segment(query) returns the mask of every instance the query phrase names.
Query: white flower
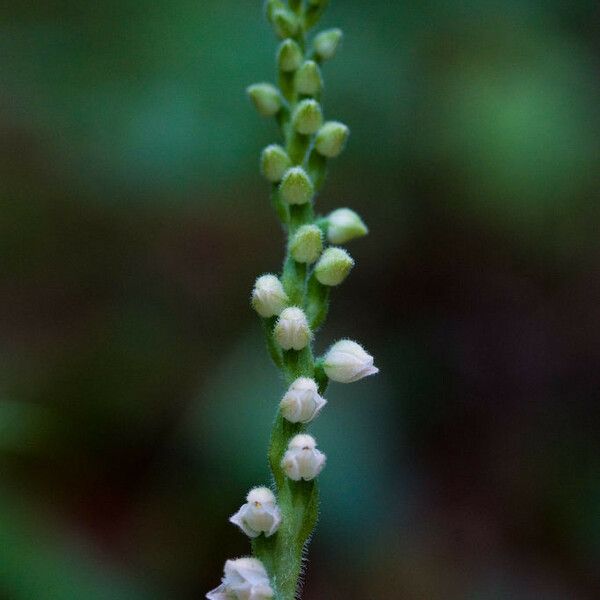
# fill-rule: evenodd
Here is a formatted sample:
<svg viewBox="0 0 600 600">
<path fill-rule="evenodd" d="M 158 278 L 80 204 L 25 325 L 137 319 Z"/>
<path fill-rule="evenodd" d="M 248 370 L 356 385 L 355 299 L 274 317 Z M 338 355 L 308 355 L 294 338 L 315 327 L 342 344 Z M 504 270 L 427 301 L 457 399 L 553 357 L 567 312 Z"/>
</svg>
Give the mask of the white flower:
<svg viewBox="0 0 600 600">
<path fill-rule="evenodd" d="M 303 479 L 307 481 L 313 479 L 321 472 L 325 465 L 326 461 L 326 456 L 316 448 L 316 442 L 314 438 L 307 434 L 298 434 L 289 443 L 288 448 L 283 457 L 281 464 L 282 468 L 290 479 L 297 481 Z"/>
<path fill-rule="evenodd" d="M 281 401 L 280 406 L 282 415 L 289 421 L 293 423 L 307 423 L 316 418 L 327 402 L 326 400 L 319 395 L 317 384 L 313 379 L 302 377 L 295 380 L 291 385 Z"/>
<path fill-rule="evenodd" d="M 343 383 L 349 383 L 357 381 L 367 376 L 378 373 L 379 369 L 374 366 L 374 359 L 356 342 L 349 340 L 341 340 L 333 345 L 327 353 L 324 360 L 324 368 L 325 372 L 329 378 L 335 381 Z"/>
<path fill-rule="evenodd" d="M 226 561 L 221 585 L 206 595 L 207 600 L 268 600 L 274 598 L 274 593 L 271 587 L 266 569 L 260 560 L 250 557 L 238 558 L 240 559 Z"/>
<path fill-rule="evenodd" d="M 358 214 L 352 210 L 347 208 L 341 208 L 331 212 L 327 218 L 328 223 L 327 236 L 329 242 L 335 244 L 342 244 L 356 238 L 364 236 L 368 233 L 368 229 Z"/>
<path fill-rule="evenodd" d="M 247 535 L 252 538 L 258 537 L 263 532 L 267 538 L 276 532 L 281 522 L 281 514 L 274 495 L 272 491 L 265 487 L 259 487 L 251 490 L 246 497 L 247 503 L 243 504 L 236 514 L 229 518 L 230 522 L 238 526 Z"/>
<path fill-rule="evenodd" d="M 274 337 L 278 344 L 285 350 L 301 350 L 307 346 L 312 336 L 305 313 L 299 307 L 289 307 L 282 311 L 274 330 Z"/>
<path fill-rule="evenodd" d="M 275 275 L 268 274 L 259 277 L 256 281 L 253 291 L 251 303 L 253 307 L 259 315 L 265 318 L 271 317 L 280 314 L 288 302 L 288 298 L 280 281 Z"/>
</svg>

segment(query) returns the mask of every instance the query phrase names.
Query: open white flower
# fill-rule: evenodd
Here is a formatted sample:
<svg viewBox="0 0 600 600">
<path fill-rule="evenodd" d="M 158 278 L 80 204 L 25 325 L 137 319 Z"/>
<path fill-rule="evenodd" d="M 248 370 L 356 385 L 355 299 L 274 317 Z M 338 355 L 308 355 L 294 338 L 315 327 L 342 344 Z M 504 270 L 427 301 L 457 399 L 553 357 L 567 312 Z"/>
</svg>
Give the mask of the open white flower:
<svg viewBox="0 0 600 600">
<path fill-rule="evenodd" d="M 207 600 L 268 600 L 274 598 L 274 593 L 271 587 L 266 569 L 260 560 L 249 557 L 232 560 L 227 560 L 224 569 L 224 574 L 221 585 L 206 595 Z"/>
<path fill-rule="evenodd" d="M 252 294 L 252 306 L 261 317 L 266 318 L 279 315 L 289 301 L 288 297 L 279 279 L 275 275 L 269 274 L 261 276 L 256 280 Z"/>
<path fill-rule="evenodd" d="M 302 377 L 295 380 L 291 385 L 281 401 L 280 406 L 282 415 L 289 421 L 293 423 L 307 423 L 316 418 L 327 401 L 319 395 L 317 384 L 313 379 Z"/>
<path fill-rule="evenodd" d="M 324 361 L 324 370 L 328 377 L 336 382 L 349 383 L 357 381 L 367 376 L 378 373 L 379 369 L 374 366 L 374 359 L 356 342 L 349 340 L 341 340 L 333 345 L 326 354 Z"/>
<path fill-rule="evenodd" d="M 295 307 L 290 307 L 283 310 L 281 313 L 274 330 L 274 337 L 278 344 L 285 350 L 293 349 L 298 351 L 306 347 L 310 341 L 312 336 L 305 313 L 301 308 Z"/>
<path fill-rule="evenodd" d="M 246 497 L 247 502 L 241 506 L 237 513 L 230 518 L 230 522 L 236 525 L 247 535 L 252 538 L 258 537 L 263 532 L 267 538 L 276 532 L 281 522 L 281 514 L 274 495 L 272 491 L 265 487 L 258 487 L 251 490 Z"/>
<path fill-rule="evenodd" d="M 316 448 L 316 442 L 314 438 L 307 434 L 298 434 L 289 443 L 288 448 L 283 457 L 281 464 L 282 468 L 290 479 L 297 481 L 303 479 L 307 481 L 314 479 L 320 473 L 324 467 L 326 462 L 326 456 Z"/>
</svg>

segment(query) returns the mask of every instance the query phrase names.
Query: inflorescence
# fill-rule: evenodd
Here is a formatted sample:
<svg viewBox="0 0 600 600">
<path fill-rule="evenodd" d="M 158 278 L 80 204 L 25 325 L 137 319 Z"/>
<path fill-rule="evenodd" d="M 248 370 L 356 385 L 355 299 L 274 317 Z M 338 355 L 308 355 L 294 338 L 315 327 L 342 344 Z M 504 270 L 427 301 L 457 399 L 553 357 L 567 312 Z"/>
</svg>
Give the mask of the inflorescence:
<svg viewBox="0 0 600 600">
<path fill-rule="evenodd" d="M 277 52 L 278 86 L 268 83 L 253 84 L 246 91 L 260 115 L 276 119 L 283 136 L 283 144 L 271 144 L 263 150 L 260 162 L 261 172 L 272 185 L 271 198 L 273 206 L 288 236 L 287 251 L 281 275 L 267 274 L 257 277 L 250 302 L 262 320 L 269 354 L 286 379 L 288 388 L 280 402 L 271 436 L 269 460 L 273 478 L 273 489 L 258 486 L 247 493 L 246 502 L 229 520 L 252 540 L 252 556 L 226 561 L 221 585 L 206 595 L 209 600 L 291 600 L 296 598 L 305 547 L 316 523 L 318 510 L 318 490 L 316 479 L 326 465 L 326 455 L 318 449 L 316 440 L 306 432 L 307 427 L 323 410 L 327 403 L 323 396 L 330 380 L 343 383 L 351 383 L 378 372 L 372 357 L 356 342 L 345 339 L 334 343 L 322 357 L 315 358 L 312 349 L 314 334 L 324 321 L 328 310 L 330 290 L 344 281 L 354 266 L 354 260 L 340 245 L 367 234 L 368 230 L 361 218 L 349 208 L 339 208 L 323 218 L 314 214 L 314 201 L 325 180 L 327 161 L 341 155 L 349 135 L 349 127 L 337 121 L 325 121 L 320 100 L 323 89 L 322 64 L 335 56 L 342 39 L 341 29 L 331 29 L 320 32 L 308 44 L 307 35 L 320 19 L 329 0 L 266 0 L 266 16 L 281 41 Z"/>
</svg>

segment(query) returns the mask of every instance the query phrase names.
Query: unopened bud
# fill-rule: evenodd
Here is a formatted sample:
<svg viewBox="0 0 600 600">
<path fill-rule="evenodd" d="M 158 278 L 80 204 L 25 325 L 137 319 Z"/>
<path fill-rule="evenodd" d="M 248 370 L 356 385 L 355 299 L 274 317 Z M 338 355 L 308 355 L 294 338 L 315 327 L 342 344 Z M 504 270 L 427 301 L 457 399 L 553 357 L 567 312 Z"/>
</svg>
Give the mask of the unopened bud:
<svg viewBox="0 0 600 600">
<path fill-rule="evenodd" d="M 304 169 L 299 167 L 293 167 L 287 170 L 284 175 L 279 188 L 283 200 L 289 204 L 304 204 L 311 201 L 314 194 L 314 187 L 310 178 Z"/>
<path fill-rule="evenodd" d="M 302 377 L 297 379 L 293 382 L 284 396 L 280 404 L 281 413 L 285 419 L 293 423 L 307 423 L 315 419 L 327 402 L 326 400 L 319 395 L 317 385 L 313 379 Z"/>
<path fill-rule="evenodd" d="M 333 345 L 326 354 L 323 365 L 326 375 L 334 381 L 345 383 L 351 383 L 359 380 L 367 376 L 378 373 L 379 369 L 374 366 L 374 359 L 356 342 L 349 340 L 341 340 Z"/>
<path fill-rule="evenodd" d="M 292 37 L 297 33 L 299 26 L 298 17 L 292 12 L 285 8 L 275 8 L 271 14 L 271 22 L 278 37 L 283 39 Z"/>
<path fill-rule="evenodd" d="M 266 179 L 274 183 L 276 183 L 280 181 L 285 173 L 291 166 L 291 161 L 288 155 L 282 147 L 275 144 L 273 144 L 266 147 L 263 151 L 261 157 L 261 170 Z"/>
<path fill-rule="evenodd" d="M 328 223 L 327 236 L 329 242 L 335 244 L 342 244 L 354 239 L 367 235 L 368 229 L 358 214 L 352 210 L 347 208 L 341 208 L 332 212 L 327 218 Z"/>
<path fill-rule="evenodd" d="M 329 247 L 322 255 L 315 267 L 315 276 L 320 283 L 327 286 L 336 286 L 342 283 L 346 278 L 354 265 L 354 261 L 348 253 L 341 248 L 333 247 Z"/>
<path fill-rule="evenodd" d="M 230 518 L 230 522 L 236 525 L 247 535 L 252 538 L 258 537 L 263 532 L 267 538 L 277 531 L 281 522 L 281 514 L 274 495 L 272 491 L 265 487 L 259 487 L 251 490 L 246 497 L 247 502 L 241 506 L 237 513 Z"/>
<path fill-rule="evenodd" d="M 323 247 L 322 233 L 319 227 L 315 225 L 303 225 L 297 230 L 292 239 L 290 245 L 290 252 L 293 259 L 298 262 L 310 264 L 316 261 L 319 257 L 322 251 Z"/>
<path fill-rule="evenodd" d="M 314 438 L 307 434 L 298 434 L 289 443 L 288 448 L 283 457 L 281 465 L 287 476 L 294 481 L 298 481 L 302 479 L 308 481 L 313 479 L 321 472 L 325 465 L 326 461 L 326 456 L 316 448 L 316 442 Z"/>
<path fill-rule="evenodd" d="M 294 84 L 297 92 L 301 94 L 313 96 L 318 94 L 321 90 L 323 86 L 323 82 L 320 70 L 317 64 L 312 59 L 304 62 L 297 72 L 295 76 Z"/>
<path fill-rule="evenodd" d="M 328 121 L 318 131 L 315 142 L 315 146 L 318 152 L 322 155 L 329 158 L 334 158 L 340 155 L 344 148 L 349 135 L 349 128 L 342 123 L 335 121 Z"/>
<path fill-rule="evenodd" d="M 292 118 L 292 123 L 295 130 L 299 133 L 306 135 L 315 134 L 322 125 L 323 117 L 319 103 L 312 99 L 305 99 L 299 103 L 294 112 Z"/>
<path fill-rule="evenodd" d="M 312 336 L 305 313 L 299 307 L 291 307 L 283 310 L 280 315 L 274 330 L 274 337 L 278 344 L 285 350 L 293 349 L 298 351 L 306 347 L 309 343 Z"/>
<path fill-rule="evenodd" d="M 321 60 L 328 60 L 334 57 L 339 47 L 344 33 L 338 28 L 333 29 L 325 30 L 317 35 L 314 40 L 313 44 L 315 52 Z"/>
<path fill-rule="evenodd" d="M 280 314 L 287 304 L 289 300 L 279 279 L 275 275 L 269 274 L 261 276 L 257 279 L 253 290 L 251 303 L 253 307 L 260 316 L 264 318 L 275 316 Z"/>
<path fill-rule="evenodd" d="M 274 596 L 274 592 L 270 585 L 269 576 L 262 562 L 254 557 L 245 557 L 226 561 L 221 585 L 206 595 L 207 600 L 228 600 L 232 599 L 241 600 L 271 600 Z"/>
<path fill-rule="evenodd" d="M 293 39 L 285 39 L 280 45 L 278 51 L 278 64 L 281 71 L 288 72 L 296 71 L 301 66 L 303 59 L 303 54 L 299 45 Z"/>
<path fill-rule="evenodd" d="M 259 113 L 263 116 L 268 117 L 273 116 L 278 113 L 282 105 L 280 94 L 278 89 L 270 83 L 259 83 L 251 85 L 247 88 L 247 92 Z"/>
</svg>

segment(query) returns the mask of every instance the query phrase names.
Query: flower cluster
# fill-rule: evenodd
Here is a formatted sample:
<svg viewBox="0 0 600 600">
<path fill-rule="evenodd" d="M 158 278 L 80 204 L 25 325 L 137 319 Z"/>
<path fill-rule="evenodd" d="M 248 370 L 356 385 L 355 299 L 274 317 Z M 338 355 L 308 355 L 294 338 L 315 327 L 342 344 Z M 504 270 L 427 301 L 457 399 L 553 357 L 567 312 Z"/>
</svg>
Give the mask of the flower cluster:
<svg viewBox="0 0 600 600">
<path fill-rule="evenodd" d="M 272 433 L 269 458 L 274 481 L 273 489 L 258 486 L 249 492 L 245 502 L 229 520 L 252 540 L 253 557 L 227 561 L 221 585 L 206 596 L 211 600 L 260 600 L 271 598 L 290 600 L 296 597 L 303 551 L 316 522 L 318 507 L 317 478 L 325 466 L 326 457 L 306 429 L 323 411 L 328 401 L 323 397 L 329 381 L 351 383 L 378 372 L 373 359 L 358 343 L 346 339 L 336 342 L 320 358 L 313 355 L 314 334 L 326 317 L 331 289 L 344 283 L 356 262 L 341 245 L 369 233 L 361 217 L 349 208 L 340 208 L 323 217 L 314 213 L 315 198 L 324 183 L 328 161 L 341 155 L 349 136 L 349 127 L 335 120 L 325 121 L 320 100 L 324 85 L 321 69 L 324 62 L 334 57 L 343 37 L 339 28 L 319 32 L 308 44 L 306 34 L 318 22 L 328 0 L 266 0 L 266 15 L 281 41 L 277 52 L 278 86 L 268 83 L 251 84 L 247 93 L 260 115 L 277 119 L 284 137 L 283 144 L 271 144 L 262 151 L 259 168 L 271 187 L 272 203 L 288 234 L 287 254 L 281 275 L 269 273 L 257 277 L 251 296 L 251 305 L 263 321 L 268 349 L 273 360 L 287 381 L 287 389 L 281 399 Z"/>
</svg>

